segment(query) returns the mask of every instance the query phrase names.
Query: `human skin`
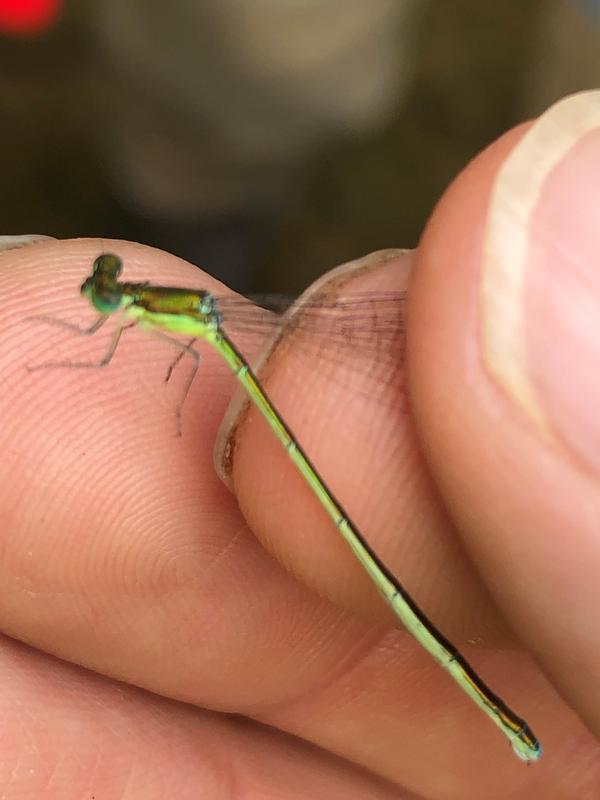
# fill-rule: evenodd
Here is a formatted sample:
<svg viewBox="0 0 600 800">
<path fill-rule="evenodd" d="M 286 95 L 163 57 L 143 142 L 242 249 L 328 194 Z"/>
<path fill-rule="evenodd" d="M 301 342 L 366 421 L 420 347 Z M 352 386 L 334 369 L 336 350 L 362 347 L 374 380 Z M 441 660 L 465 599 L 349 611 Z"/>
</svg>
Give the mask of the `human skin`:
<svg viewBox="0 0 600 800">
<path fill-rule="evenodd" d="M 185 406 L 182 438 L 174 436 L 178 384 L 163 387 L 171 353 L 163 341 L 129 330 L 108 369 L 27 371 L 48 360 L 101 358 L 107 335 L 83 338 L 26 318 L 44 313 L 85 324 L 95 315 L 76 291 L 100 251 L 118 252 L 125 264 L 124 278 L 224 291 L 215 280 L 171 255 L 132 243 L 91 240 L 43 241 L 0 254 L 0 432 L 0 549 L 1 703 L 0 788 L 7 798 L 197 798 L 379 798 L 588 800 L 600 794 L 600 734 L 598 596 L 600 510 L 597 472 L 577 434 L 564 427 L 565 404 L 541 403 L 553 416 L 545 426 L 503 384 L 482 343 L 481 279 L 491 194 L 500 169 L 528 131 L 520 127 L 493 144 L 459 175 L 430 219 L 417 253 L 386 252 L 346 272 L 340 292 L 408 290 L 406 347 L 398 349 L 398 376 L 381 394 L 381 375 L 366 369 L 359 393 L 309 367 L 292 386 L 288 369 L 295 343 L 274 350 L 263 373 L 266 386 L 304 446 L 364 534 L 444 633 L 458 645 L 491 687 L 525 718 L 545 745 L 544 758 L 528 767 L 515 758 L 505 740 L 393 619 L 257 413 L 245 410 L 230 431 L 234 453 L 227 463 L 234 494 L 217 478 L 211 449 L 235 384 L 216 356 L 200 345 L 203 363 Z M 573 211 L 561 226 L 543 228 L 543 243 L 557 236 L 556 260 L 565 252 L 571 222 L 579 261 L 585 257 L 580 221 L 597 202 L 590 192 L 600 177 L 600 149 L 586 139 L 577 156 L 586 169 L 558 170 L 549 186 L 554 204 L 561 180 Z M 563 361 L 565 384 L 585 373 L 571 342 Z M 545 368 L 534 380 L 544 398 L 553 372 Z M 529 351 L 532 361 L 548 356 L 533 332 Z M 600 341 L 600 322 L 591 322 L 589 339 Z M 550 341 L 555 354 L 564 344 L 558 335 Z M 537 322 L 537 305 L 526 305 Z"/>
</svg>

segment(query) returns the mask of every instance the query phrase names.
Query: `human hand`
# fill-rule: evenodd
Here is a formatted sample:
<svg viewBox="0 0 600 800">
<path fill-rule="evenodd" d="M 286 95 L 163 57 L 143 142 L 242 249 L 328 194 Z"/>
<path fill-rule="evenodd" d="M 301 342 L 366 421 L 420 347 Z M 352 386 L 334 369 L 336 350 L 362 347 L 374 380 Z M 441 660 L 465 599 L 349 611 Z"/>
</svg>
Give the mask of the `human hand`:
<svg viewBox="0 0 600 800">
<path fill-rule="evenodd" d="M 0 398 L 3 444 L 0 516 L 2 538 L 0 624 L 8 636 L 2 646 L 4 736 L 0 761 L 7 796 L 65 798 L 86 796 L 193 797 L 245 793 L 248 797 L 473 798 L 592 798 L 599 792 L 598 745 L 568 707 L 574 708 L 598 732 L 596 600 L 598 493 L 588 451 L 573 453 L 571 433 L 550 437 L 494 378 L 481 350 L 480 274 L 490 192 L 500 167 L 523 135 L 522 129 L 503 138 L 474 161 L 446 195 L 425 232 L 409 294 L 407 357 L 411 412 L 406 414 L 398 383 L 391 382 L 383 405 L 368 399 L 376 373 L 364 373 L 364 392 L 353 393 L 312 370 L 291 386 L 287 369 L 291 350 L 279 347 L 269 362 L 265 386 L 360 529 L 434 621 L 466 654 L 491 687 L 527 719 L 545 746 L 544 758 L 529 769 L 515 759 L 503 738 L 404 632 L 393 628 L 387 611 L 266 427 L 252 411 L 236 427 L 231 479 L 243 514 L 214 473 L 211 448 L 234 382 L 213 354 L 207 352 L 184 412 L 184 437 L 176 440 L 170 410 L 178 386 L 161 385 L 170 356 L 162 342 L 131 331 L 108 370 L 55 370 L 29 375 L 24 366 L 56 357 L 56 349 L 101 356 L 101 341 L 72 342 L 66 332 L 28 324 L 25 318 L 39 312 L 88 320 L 90 311 L 73 296 L 105 242 L 44 242 L 0 257 L 3 386 Z M 590 199 L 567 169 L 553 175 L 551 200 L 573 209 L 563 228 L 541 228 L 550 265 L 559 270 L 565 253 L 577 253 L 577 266 L 593 256 Z M 169 255 L 128 243 L 110 244 L 125 262 L 128 278 L 215 289 L 214 281 Z M 376 266 L 348 274 L 342 291 L 403 290 L 414 264 L 409 253 L 375 257 Z M 584 396 L 594 398 L 595 377 L 587 350 L 578 356 L 568 342 L 563 368 L 576 370 L 571 386 L 590 376 Z M 594 185 L 600 159 L 591 136 L 574 171 Z M 536 365 L 563 351 L 559 336 L 535 354 Z M 561 700 L 530 654 L 567 699 Z M 561 286 L 567 309 L 573 288 Z M 585 284 L 592 301 L 600 294 Z"/>
</svg>

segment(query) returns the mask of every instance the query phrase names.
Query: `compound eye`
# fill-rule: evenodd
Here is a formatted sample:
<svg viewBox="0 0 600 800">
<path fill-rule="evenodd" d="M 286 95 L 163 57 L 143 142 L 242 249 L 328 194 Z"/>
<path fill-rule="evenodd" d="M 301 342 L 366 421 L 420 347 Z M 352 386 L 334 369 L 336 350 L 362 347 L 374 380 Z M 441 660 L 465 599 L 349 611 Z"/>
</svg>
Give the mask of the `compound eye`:
<svg viewBox="0 0 600 800">
<path fill-rule="evenodd" d="M 112 288 L 104 287 L 100 293 L 95 293 L 92 297 L 93 303 L 97 310 L 104 314 L 109 314 L 115 312 L 120 308 L 122 299 L 122 292 L 116 287 Z"/>
<path fill-rule="evenodd" d="M 91 301 L 97 310 L 104 314 L 109 314 L 121 308 L 123 294 L 122 288 L 117 279 L 122 269 L 122 261 L 118 256 L 111 254 L 103 254 L 96 258 L 93 264 L 93 274 L 85 280 L 81 287 L 81 293 Z"/>
<path fill-rule="evenodd" d="M 116 281 L 95 283 L 93 278 L 88 278 L 81 288 L 81 292 L 83 296 L 87 297 L 94 306 L 100 313 L 105 315 L 110 314 L 116 311 L 121 307 L 123 295 L 119 284 Z"/>
<path fill-rule="evenodd" d="M 106 253 L 97 257 L 93 264 L 93 274 L 95 277 L 107 279 L 116 279 L 120 274 L 122 270 L 122 261 L 117 255 Z"/>
</svg>

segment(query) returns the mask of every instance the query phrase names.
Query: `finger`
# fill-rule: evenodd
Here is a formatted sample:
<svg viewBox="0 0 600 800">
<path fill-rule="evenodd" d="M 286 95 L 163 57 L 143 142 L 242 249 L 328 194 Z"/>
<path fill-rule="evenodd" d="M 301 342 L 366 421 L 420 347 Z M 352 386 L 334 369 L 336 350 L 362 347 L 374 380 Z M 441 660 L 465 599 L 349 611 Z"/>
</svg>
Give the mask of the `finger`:
<svg viewBox="0 0 600 800">
<path fill-rule="evenodd" d="M 2 625 L 5 632 L 66 658 L 178 698 L 238 710 L 264 685 L 264 659 L 277 663 L 285 676 L 303 641 L 291 646 L 287 615 L 292 612 L 299 629 L 313 642 L 325 640 L 343 616 L 304 591 L 259 547 L 240 516 L 234 499 L 215 475 L 210 450 L 233 380 L 217 358 L 204 349 L 203 374 L 194 386 L 185 413 L 186 435 L 178 439 L 174 412 L 186 374 L 173 378 L 165 391 L 164 376 L 174 356 L 168 346 L 137 331 L 125 331 L 112 363 L 105 369 L 50 369 L 29 373 L 25 365 L 66 359 L 99 362 L 113 333 L 106 324 L 98 334 L 87 338 L 28 318 L 34 312 L 88 324 L 95 314 L 76 291 L 105 243 L 90 241 L 46 243 L 2 254 L 3 341 L 2 444 L 7 457 L 2 463 Z M 188 265 L 152 249 L 115 242 L 130 277 L 160 275 L 163 282 L 177 285 L 198 282 L 199 273 Z M 244 680 L 240 680 L 238 664 L 245 663 Z"/>
<path fill-rule="evenodd" d="M 6 535 L 15 575 L 5 586 L 12 605 L 5 604 L 7 624 L 54 651 L 173 696 L 268 718 L 400 782 L 407 776 L 411 786 L 420 785 L 434 745 L 440 770 L 425 774 L 426 788 L 447 773 L 456 758 L 457 738 L 443 732 L 469 730 L 476 714 L 468 706 L 448 704 L 437 673 L 420 653 L 400 648 L 403 637 L 352 623 L 301 591 L 267 559 L 263 570 L 260 550 L 245 547 L 241 534 L 219 559 L 213 569 L 203 570 L 200 561 L 206 550 L 214 556 L 215 526 L 223 509 L 210 493 L 210 477 L 198 468 L 204 492 L 200 498 L 187 473 L 199 451 L 194 442 L 192 455 L 173 457 L 172 440 L 145 406 L 120 409 L 110 393 L 102 397 L 102 416 L 91 427 L 86 419 L 95 409 L 97 394 L 83 395 L 76 409 L 69 388 L 59 383 L 56 391 L 65 393 L 65 402 L 54 405 L 48 386 L 40 395 L 46 423 L 54 422 L 61 435 L 51 435 L 53 459 L 48 461 L 35 436 L 17 437 L 22 449 L 8 448 L 15 467 L 19 455 L 36 466 L 30 496 L 21 495 L 21 504 L 6 504 L 19 535 Z M 133 277 L 161 274 L 162 281 L 185 285 L 185 267 L 151 251 L 121 245 Z M 116 376 L 130 383 L 135 402 L 140 402 L 139 386 L 153 373 L 160 384 L 165 372 L 144 339 L 144 350 L 136 352 L 133 339 L 128 353 L 145 366 L 132 376 L 127 369 Z M 97 243 L 54 244 L 57 263 L 70 263 L 79 284 L 82 260 L 88 264 L 98 251 Z M 474 777 L 472 748 L 464 747 L 464 767 L 455 787 L 461 797 L 481 789 Z M 90 452 L 89 470 L 72 477 L 73 442 L 68 436 L 71 425 L 78 431 L 77 453 Z M 35 555 L 45 557 L 36 575 L 31 568 L 32 532 L 48 537 L 53 546 L 38 547 Z M 52 507 L 29 510 L 45 485 Z M 213 381 L 210 393 L 202 383 L 209 409 L 217 394 Z M 173 491 L 187 483 L 188 490 L 173 500 L 163 487 Z M 484 788 L 492 798 L 494 779 L 483 774 Z M 149 435 L 159 457 L 157 462 L 148 458 Z M 38 513 L 46 524 L 22 528 L 23 520 L 35 522 Z M 6 403 L 22 424 L 16 401 Z M 72 480 L 79 494 L 62 494 Z M 219 533 L 232 534 L 228 516 Z M 89 518 L 80 512 L 82 499 L 88 501 Z M 357 733 L 366 729 L 374 732 L 367 741 Z M 7 349 L 12 358 L 20 356 L 18 346 Z M 99 534 L 90 552 L 90 531 Z M 502 673 L 504 662 L 494 663 L 494 672 Z M 30 296 L 17 284 L 17 297 Z M 481 772 L 487 772 L 482 749 Z M 72 294 L 73 274 L 66 282 Z M 16 585 L 22 596 L 10 596 Z M 62 553 L 55 543 L 66 543 Z"/>
<path fill-rule="evenodd" d="M 450 541 L 448 553 L 457 552 L 457 559 L 447 558 L 441 566 L 428 555 L 435 552 L 436 515 L 440 513 L 434 494 L 429 487 L 430 502 L 411 506 L 419 509 L 425 557 L 421 561 L 400 558 L 408 525 L 401 512 L 412 504 L 412 481 L 426 480 L 419 469 L 402 471 L 406 452 L 399 443 L 408 430 L 411 435 L 410 420 L 390 426 L 390 417 L 378 406 L 368 410 L 361 397 L 333 394 L 326 381 L 304 368 L 301 381 L 289 387 L 290 370 L 282 366 L 276 350 L 261 374 L 269 392 L 286 412 L 286 418 L 338 497 L 351 498 L 350 513 L 376 550 L 411 589 L 417 561 L 419 598 L 432 619 L 451 617 L 460 606 L 465 576 L 455 569 L 464 557 L 449 525 L 440 525 L 436 532 Z M 350 605 L 364 603 L 369 590 L 356 565 L 341 546 L 318 524 L 316 503 L 313 517 L 307 509 L 310 500 L 294 487 L 301 484 L 294 472 L 285 470 L 285 458 L 274 443 L 271 449 L 252 409 L 235 424 L 235 456 L 232 475 L 243 510 L 258 535 L 286 566 L 321 593 Z M 458 640 L 488 682 L 528 718 L 554 754 L 550 766 L 545 759 L 533 786 L 540 791 L 571 792 L 563 776 L 579 774 L 589 786 L 597 787 L 597 772 L 585 768 L 595 748 L 591 737 L 553 693 L 525 656 L 509 653 L 484 654 Z M 460 180 L 469 182 L 473 206 L 484 206 L 491 175 L 496 171 L 510 148 L 510 138 L 483 154 Z M 350 278 L 344 290 L 398 290 L 404 282 L 397 256 L 382 265 Z M 446 729 L 454 732 L 448 741 L 435 739 L 437 756 L 442 764 L 449 742 L 469 760 L 470 778 L 485 781 L 488 766 L 474 767 L 469 731 L 474 723 L 453 719 Z M 444 359 L 444 316 L 436 312 L 423 314 L 420 328 L 435 329 L 437 346 L 435 354 L 421 348 L 421 337 L 413 336 L 413 358 L 427 360 L 426 366 L 433 372 Z M 469 214 L 464 215 L 464 197 L 455 204 L 451 194 L 438 213 L 451 216 L 444 248 L 451 251 L 455 240 L 469 236 Z M 420 708 L 436 709 L 438 730 L 448 702 L 443 679 L 435 683 L 432 666 L 425 662 L 418 664 L 422 675 L 432 675 L 426 691 L 419 695 Z M 421 724 L 412 720 L 414 740 L 407 746 L 408 731 L 399 736 L 414 764 L 421 765 L 428 756 L 419 749 L 423 742 L 431 742 L 431 720 L 421 719 Z M 476 599 L 465 615 L 473 639 L 481 638 L 488 643 L 502 643 L 496 632 L 478 624 L 478 603 Z M 385 742 L 395 740 L 387 721 L 379 718 L 380 746 L 393 761 Z M 334 747 L 335 730 L 324 731 L 321 717 L 312 730 L 314 736 L 330 736 L 329 746 Z M 440 571 L 448 583 L 435 606 Z M 438 384 L 436 396 L 442 406 L 448 387 Z M 433 560 L 432 588 L 423 580 Z M 431 296 L 439 297 L 439 290 L 433 281 L 427 287 Z M 285 367 L 292 356 L 286 340 Z M 498 787 L 486 786 L 489 797 Z M 409 681 L 405 664 L 401 679 Z M 478 738 L 482 752 L 491 754 Z M 282 724 L 282 716 L 268 718 Z M 471 790 L 462 785 L 462 797 Z M 273 490 L 273 475 L 280 475 Z M 401 763 L 400 773 L 411 766 Z M 410 667 L 417 671 L 418 658 Z"/>
<path fill-rule="evenodd" d="M 379 752 L 352 734 L 347 720 L 376 729 L 381 715 L 389 719 L 394 735 L 410 729 L 411 719 L 392 716 L 380 700 L 390 690 L 397 692 L 397 673 L 405 664 L 405 656 L 382 629 L 354 619 L 317 597 L 284 572 L 249 533 L 232 496 L 215 476 L 210 450 L 232 380 L 216 358 L 205 352 L 202 379 L 195 382 L 184 416 L 185 435 L 178 440 L 172 408 L 157 403 L 172 354 L 165 359 L 164 342 L 127 330 L 109 367 L 97 370 L 51 369 L 30 374 L 25 365 L 60 360 L 100 360 L 112 335 L 110 329 L 86 338 L 52 325 L 42 332 L 30 314 L 52 315 L 89 328 L 91 311 L 76 294 L 94 259 L 108 243 L 80 241 L 46 243 L 3 254 L 0 295 L 3 299 L 1 340 L 5 389 L 0 397 L 2 425 L 2 539 L 0 624 L 7 633 L 58 656 L 171 697 L 207 707 L 255 716 L 281 715 L 281 723 L 318 743 L 320 734 L 312 727 L 321 713 L 327 715 L 335 751 L 399 782 L 402 776 L 391 741 Z M 125 243 L 110 243 L 125 261 L 128 279 L 146 279 L 174 285 L 199 285 L 200 272 L 164 253 Z M 300 698 L 310 696 L 316 700 L 309 725 Z M 384 665 L 387 671 L 384 685 L 373 681 Z M 347 709 L 338 699 L 350 691 Z"/>
<path fill-rule="evenodd" d="M 461 566 L 466 561 L 423 470 L 405 407 L 395 417 L 393 404 L 381 406 L 380 397 L 343 395 L 344 385 L 301 366 L 299 358 L 289 370 L 294 354 L 295 331 L 271 357 L 261 374 L 269 392 L 286 411 L 286 418 L 339 497 L 351 497 L 352 516 L 362 512 L 370 527 L 359 524 L 374 547 L 411 588 L 415 570 L 434 621 L 436 608 L 427 595 L 427 566 L 433 563 L 433 581 L 447 580 L 446 595 L 436 596 L 436 585 L 431 593 L 450 615 L 462 606 L 456 602 L 465 581 Z M 362 660 L 359 671 L 341 678 L 325 695 L 313 693 L 308 701 L 303 695 L 301 706 L 285 706 L 260 718 L 318 740 L 336 751 L 341 747 L 355 758 L 364 757 L 358 726 L 349 737 L 347 723 L 334 713 L 326 720 L 314 710 L 350 693 L 359 702 L 361 730 L 376 730 L 377 754 L 369 754 L 380 770 L 390 769 L 418 790 L 435 792 L 435 781 L 443 774 L 448 789 L 465 798 L 470 792 L 494 794 L 493 780 L 483 788 L 489 773 L 483 760 L 480 769 L 474 765 L 470 730 L 477 722 L 475 712 L 457 699 L 436 666 L 401 636 L 387 639 L 404 659 L 394 676 L 388 651 Z M 370 590 L 355 564 L 319 517 L 319 507 L 303 489 L 295 473 L 287 468 L 285 455 L 267 436 L 251 408 L 235 424 L 233 479 L 244 511 L 254 530 L 289 568 L 318 590 L 349 606 L 371 600 Z M 489 655 L 458 640 L 494 688 L 502 687 L 502 678 L 511 670 L 520 677 L 509 688 L 517 708 L 525 708 L 529 693 L 534 695 L 534 710 L 546 705 L 545 719 L 554 722 L 569 716 L 524 658 L 513 653 Z M 397 254 L 375 267 L 347 277 L 347 293 L 402 288 L 407 274 Z M 451 789 L 447 776 L 459 752 L 465 760 L 465 773 Z M 403 558 L 404 535 L 412 536 L 423 557 Z M 428 772 L 423 786 L 423 766 L 429 762 L 433 740 L 439 771 Z M 438 538 L 446 557 L 442 567 L 434 557 Z M 477 625 L 477 597 L 465 624 Z M 519 783 L 520 774 L 508 767 L 505 781 Z M 492 758 L 494 731 L 490 730 L 490 744 L 481 747 Z M 290 374 L 301 370 L 302 379 L 290 385 Z M 322 419 L 323 409 L 330 409 L 327 428 Z M 394 743 L 403 742 L 401 755 Z"/>
<path fill-rule="evenodd" d="M 0 673 L 2 677 L 0 708 L 4 728 L 0 740 L 0 790 L 6 798 L 61 800 L 128 796 L 132 800 L 240 796 L 258 800 L 268 797 L 341 799 L 352 796 L 375 800 L 409 800 L 413 797 L 305 743 L 248 721 L 202 711 L 117 683 L 32 650 L 5 637 L 0 640 Z"/>
<path fill-rule="evenodd" d="M 333 271 L 316 284 L 303 300 L 287 328 L 263 349 L 259 374 L 272 399 L 345 510 L 369 536 L 371 542 L 391 565 L 412 576 L 412 585 L 422 586 L 421 603 L 439 611 L 439 622 L 466 639 L 476 620 L 480 632 L 498 639 L 507 634 L 502 621 L 464 555 L 428 475 L 419 452 L 406 397 L 404 373 L 404 301 L 413 262 L 412 252 L 382 251 Z M 259 421 L 259 414 L 241 391 L 235 415 L 221 432 L 221 467 L 232 479 L 246 518 L 269 550 L 302 581 L 322 595 L 370 619 L 394 620 L 369 579 L 363 574 L 340 536 L 332 535 L 330 523 L 277 442 Z M 321 333 L 301 320 L 317 303 L 346 305 L 346 342 L 341 340 L 331 320 Z M 322 337 L 333 336 L 332 352 L 323 352 L 329 345 Z M 359 302 L 356 298 L 375 298 L 375 305 Z M 273 474 L 279 475 L 280 485 L 274 492 Z M 452 591 L 457 582 L 462 591 Z"/>
<path fill-rule="evenodd" d="M 451 513 L 463 532 L 466 546 L 512 626 L 566 698 L 596 732 L 600 734 L 600 702 L 596 688 L 600 665 L 600 635 L 597 627 L 600 511 L 596 457 L 598 441 L 596 360 L 600 349 L 600 293 L 597 265 L 599 218 L 594 186 L 600 176 L 600 104 L 597 92 L 565 100 L 524 130 L 494 147 L 478 171 L 469 170 L 455 185 L 435 215 L 424 238 L 412 294 L 409 324 L 409 366 L 417 420 L 431 465 Z M 558 747 L 563 734 L 556 729 L 548 735 Z"/>
</svg>

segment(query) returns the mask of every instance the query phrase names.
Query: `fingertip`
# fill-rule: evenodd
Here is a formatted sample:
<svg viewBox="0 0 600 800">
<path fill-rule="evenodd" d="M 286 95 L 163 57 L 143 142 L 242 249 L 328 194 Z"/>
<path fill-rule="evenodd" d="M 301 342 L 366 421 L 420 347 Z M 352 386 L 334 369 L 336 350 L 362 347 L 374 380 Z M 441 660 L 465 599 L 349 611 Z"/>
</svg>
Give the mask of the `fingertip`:
<svg viewBox="0 0 600 800">
<path fill-rule="evenodd" d="M 424 234 L 411 291 L 408 320 L 408 375 L 419 433 L 432 470 L 452 516 L 461 531 L 468 550 L 516 632 L 536 654 L 555 681 L 593 724 L 599 726 L 600 704 L 589 702 L 591 683 L 575 678 L 574 664 L 585 664 L 593 671 L 600 663 L 600 638 L 586 620 L 600 600 L 597 588 L 597 528 L 600 511 L 596 480 L 577 463 L 556 436 L 548 436 L 529 402 L 491 366 L 485 324 L 489 302 L 506 323 L 497 328 L 499 342 L 511 341 L 513 328 L 508 321 L 515 303 L 510 298 L 528 289 L 523 282 L 495 281 L 491 302 L 488 266 L 506 258 L 506 240 L 490 250 L 490 215 L 498 214 L 495 191 L 508 165 L 521 158 L 539 125 L 545 127 L 544 146 L 549 148 L 562 129 L 542 120 L 509 133 L 477 157 L 457 179 L 438 206 Z M 528 340 L 512 362 L 535 375 L 538 364 L 559 352 L 559 345 L 547 334 L 542 345 Z M 528 192 L 526 164 L 520 165 L 510 189 L 516 201 L 503 203 L 507 225 L 530 224 L 518 215 L 518 194 Z M 546 245 L 557 240 L 557 230 L 546 227 L 543 235 L 546 270 L 553 271 L 557 250 Z M 539 295 L 525 309 L 527 329 L 538 324 L 536 305 Z M 519 264 L 539 264 L 539 251 L 530 245 Z M 535 209 L 542 204 L 549 184 L 541 181 Z M 506 274 L 510 274 L 514 262 L 509 257 Z M 510 227 L 500 229 L 510 238 Z"/>
<path fill-rule="evenodd" d="M 178 285 L 204 280 L 197 269 L 171 256 L 133 243 L 87 240 L 43 242 L 3 252 L 0 270 L 0 355 L 3 383 L 0 395 L 0 426 L 4 456 L 0 461 L 1 570 L 3 577 L 2 628 L 10 634 L 80 661 L 96 630 L 110 639 L 132 611 L 117 598 L 139 592 L 160 595 L 170 583 L 180 580 L 181 552 L 198 553 L 204 546 L 195 525 L 207 504 L 223 525 L 217 528 L 227 538 L 229 520 L 239 525 L 237 511 L 214 474 L 209 453 L 228 395 L 228 372 L 207 354 L 209 380 L 197 382 L 184 414 L 185 436 L 177 440 L 176 410 L 187 367 L 165 388 L 164 375 L 173 354 L 167 344 L 140 331 L 126 331 L 110 364 L 102 369 L 41 368 L 31 372 L 27 367 L 74 361 L 99 364 L 114 333 L 111 320 L 91 337 L 31 317 L 41 314 L 86 328 L 98 315 L 78 290 L 97 255 L 109 248 L 123 258 L 127 279 L 147 279 Z M 113 658 L 107 647 L 95 663 Z M 103 622 L 95 624 L 99 606 L 104 608 Z M 200 560 L 189 559 L 196 569 Z"/>
<path fill-rule="evenodd" d="M 318 289 L 331 303 L 332 297 L 346 316 L 343 345 L 324 321 L 325 335 L 309 326 L 285 330 L 260 377 L 268 394 L 331 492 L 376 552 L 409 590 L 418 585 L 419 601 L 444 629 L 466 639 L 476 617 L 478 630 L 502 636 L 505 631 L 461 551 L 424 466 L 415 438 L 404 382 L 404 303 L 413 263 L 413 252 L 391 251 L 373 254 L 352 274 L 331 270 Z M 269 552 L 306 585 L 339 604 L 367 617 L 391 621 L 393 617 L 317 500 L 255 409 L 250 406 L 234 426 L 232 479 L 244 515 Z M 369 305 L 377 297 L 385 298 L 378 327 L 354 303 Z M 394 336 L 390 336 L 393 313 Z"/>
</svg>

